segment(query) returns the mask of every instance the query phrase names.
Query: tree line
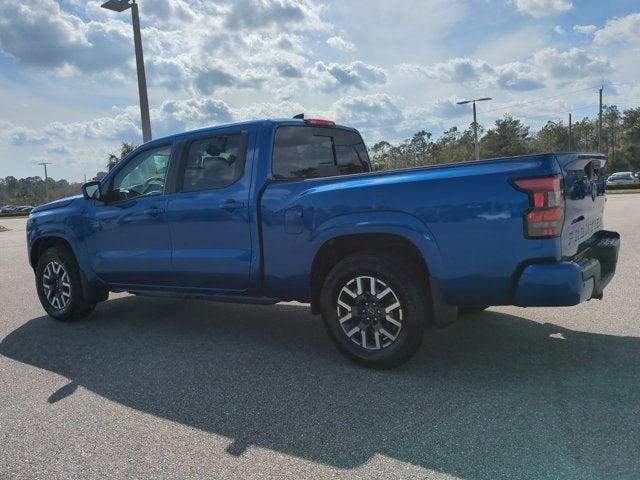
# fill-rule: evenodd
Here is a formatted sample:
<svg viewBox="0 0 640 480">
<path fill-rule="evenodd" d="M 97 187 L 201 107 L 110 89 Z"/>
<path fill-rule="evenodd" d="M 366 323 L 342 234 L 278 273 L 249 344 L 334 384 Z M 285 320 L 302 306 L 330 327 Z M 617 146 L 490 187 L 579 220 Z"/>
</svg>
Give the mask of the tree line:
<svg viewBox="0 0 640 480">
<path fill-rule="evenodd" d="M 11 175 L 4 178 L 0 177 L 0 206 L 5 205 L 29 205 L 33 206 L 57 199 L 79 194 L 81 190 L 82 183 L 78 182 L 69 182 L 63 179 L 59 180 L 48 178 L 46 181 L 39 176 L 17 179 Z M 132 143 L 122 142 L 119 154 L 112 153 L 108 155 L 105 167 L 107 171 L 99 171 L 92 180 L 99 180 L 105 176 L 119 161 L 136 148 Z"/>
<path fill-rule="evenodd" d="M 568 125 L 561 121 L 550 121 L 535 133 L 519 120 L 507 114 L 486 131 L 479 125 L 479 145 L 481 158 L 490 158 L 548 152 L 576 151 L 581 152 L 597 152 L 599 139 L 599 120 L 586 117 L 572 125 L 570 138 Z M 427 130 L 421 130 L 408 139 L 396 144 L 385 141 L 377 142 L 370 150 L 373 168 L 379 170 L 416 167 L 426 165 L 468 161 L 474 159 L 474 135 L 471 127 L 462 131 L 453 126 L 436 139 Z M 601 148 L 608 159 L 606 171 L 640 171 L 640 107 L 628 109 L 621 113 L 616 105 L 603 107 L 603 118 Z"/>
<path fill-rule="evenodd" d="M 489 158 L 547 152 L 575 151 L 584 152 L 597 152 L 599 139 L 599 118 L 583 118 L 572 125 L 570 140 L 568 125 L 560 121 L 550 121 L 536 132 L 519 120 L 507 114 L 487 130 L 479 126 L 480 158 Z M 416 167 L 427 165 L 468 161 L 474 159 L 474 137 L 472 128 L 461 130 L 452 126 L 437 138 L 425 130 L 418 131 L 410 138 L 395 144 L 387 141 L 379 141 L 370 149 L 373 170 L 381 170 Z M 621 112 L 616 105 L 604 106 L 603 113 L 601 149 L 608 157 L 606 172 L 623 171 L 640 171 L 640 107 L 628 109 Z M 46 182 L 38 176 L 19 179 L 10 176 L 0 179 L 0 204 L 35 205 L 63 197 L 80 193 L 81 184 L 48 178 Z M 118 154 L 109 154 L 104 170 L 97 173 L 94 179 L 100 179 L 136 146 L 123 141 Z"/>
</svg>

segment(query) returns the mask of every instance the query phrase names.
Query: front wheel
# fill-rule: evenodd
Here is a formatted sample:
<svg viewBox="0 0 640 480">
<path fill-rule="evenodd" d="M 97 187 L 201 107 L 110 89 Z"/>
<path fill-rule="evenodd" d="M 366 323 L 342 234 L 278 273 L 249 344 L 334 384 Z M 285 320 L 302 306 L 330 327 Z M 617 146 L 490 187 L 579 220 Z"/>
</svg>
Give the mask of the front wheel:
<svg viewBox="0 0 640 480">
<path fill-rule="evenodd" d="M 364 366 L 378 368 L 388 368 L 397 366 L 407 361 L 419 347 L 430 311 L 430 298 L 425 276 L 403 257 L 382 256 L 374 253 L 353 255 L 337 263 L 325 279 L 321 294 L 322 319 L 329 336 L 340 351 L 349 359 Z"/>
<path fill-rule="evenodd" d="M 66 247 L 53 247 L 46 250 L 39 259 L 35 271 L 37 292 L 41 303 L 48 315 L 57 320 L 69 322 L 83 318 L 93 311 L 97 301 L 83 290 L 82 285 L 81 273 L 74 256 Z"/>
</svg>

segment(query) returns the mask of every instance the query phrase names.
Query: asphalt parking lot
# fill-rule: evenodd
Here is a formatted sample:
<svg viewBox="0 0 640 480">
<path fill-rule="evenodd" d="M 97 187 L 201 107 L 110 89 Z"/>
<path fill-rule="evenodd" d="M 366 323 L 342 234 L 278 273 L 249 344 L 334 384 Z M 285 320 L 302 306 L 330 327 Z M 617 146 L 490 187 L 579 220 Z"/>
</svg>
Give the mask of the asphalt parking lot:
<svg viewBox="0 0 640 480">
<path fill-rule="evenodd" d="M 585 479 L 640 478 L 640 194 L 609 196 L 605 218 L 606 228 L 620 231 L 623 240 L 617 275 L 606 291 L 604 299 L 569 308 L 541 309 L 493 308 L 482 314 L 465 317 L 446 329 L 429 332 L 417 357 L 397 371 L 371 371 L 349 364 L 333 349 L 318 320 L 303 306 L 288 303 L 270 307 L 142 298 L 120 294 L 98 307 L 90 320 L 75 324 L 59 324 L 43 316 L 26 258 L 24 219 L 0 219 L 0 223 L 11 230 L 0 233 L 0 478 L 340 478 Z"/>
</svg>

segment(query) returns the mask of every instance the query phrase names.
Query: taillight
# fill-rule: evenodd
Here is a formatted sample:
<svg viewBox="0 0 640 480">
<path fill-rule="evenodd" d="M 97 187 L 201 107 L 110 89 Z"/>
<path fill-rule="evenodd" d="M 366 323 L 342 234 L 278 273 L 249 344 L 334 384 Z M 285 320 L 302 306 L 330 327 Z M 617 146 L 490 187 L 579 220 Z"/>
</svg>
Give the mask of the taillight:
<svg viewBox="0 0 640 480">
<path fill-rule="evenodd" d="M 513 182 L 518 189 L 528 194 L 531 208 L 524 214 L 524 225 L 526 238 L 536 238 L 555 237 L 561 234 L 564 221 L 565 205 L 562 184 L 562 177 L 558 175 L 543 177 L 520 179 Z"/>
<path fill-rule="evenodd" d="M 321 126 L 328 126 L 332 127 L 336 126 L 335 122 L 331 120 L 324 119 L 318 118 L 310 118 L 304 120 L 306 125 Z"/>
</svg>

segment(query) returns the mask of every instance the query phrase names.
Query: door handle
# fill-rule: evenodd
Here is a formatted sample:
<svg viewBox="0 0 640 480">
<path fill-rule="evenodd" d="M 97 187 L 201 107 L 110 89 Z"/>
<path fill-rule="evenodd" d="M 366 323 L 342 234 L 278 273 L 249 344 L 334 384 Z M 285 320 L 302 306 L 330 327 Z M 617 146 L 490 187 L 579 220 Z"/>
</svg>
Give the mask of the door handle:
<svg viewBox="0 0 640 480">
<path fill-rule="evenodd" d="M 149 215 L 155 217 L 159 215 L 160 214 L 164 213 L 164 209 L 161 208 L 156 206 L 153 206 L 143 211 L 144 214 Z"/>
<path fill-rule="evenodd" d="M 244 207 L 244 203 L 243 202 L 239 202 L 232 199 L 228 199 L 220 205 L 222 208 L 228 211 L 231 211 Z"/>
</svg>

